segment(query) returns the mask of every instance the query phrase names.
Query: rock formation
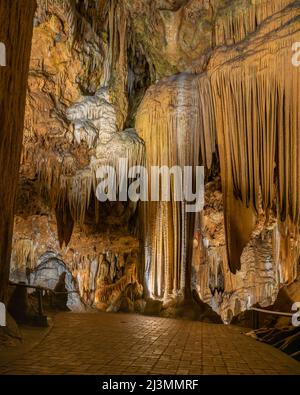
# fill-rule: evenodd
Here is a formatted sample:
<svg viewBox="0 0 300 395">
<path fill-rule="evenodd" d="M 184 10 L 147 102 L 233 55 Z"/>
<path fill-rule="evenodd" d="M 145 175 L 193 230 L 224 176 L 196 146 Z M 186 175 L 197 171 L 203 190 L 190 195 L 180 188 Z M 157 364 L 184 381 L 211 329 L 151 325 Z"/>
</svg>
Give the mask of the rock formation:
<svg viewBox="0 0 300 395">
<path fill-rule="evenodd" d="M 145 151 L 149 175 L 151 166 L 166 166 L 170 168 L 177 165 L 182 169 L 188 165 L 197 166 L 200 161 L 206 165 L 207 169 L 211 168 L 214 153 L 216 149 L 215 142 L 215 126 L 212 110 L 212 96 L 210 96 L 210 87 L 206 78 L 200 79 L 196 76 L 184 73 L 165 80 L 150 88 L 144 98 L 137 115 L 136 127 L 144 140 L 146 147 L 154 147 Z M 194 215 L 186 211 L 186 202 L 176 201 L 174 181 L 171 185 L 172 202 L 150 202 L 145 204 L 143 216 L 144 230 L 145 262 L 145 278 L 151 296 L 170 298 L 177 296 L 190 297 L 192 246 L 192 239 L 194 231 Z M 201 94 L 209 99 L 205 102 L 201 100 Z M 208 105 L 211 98 L 211 107 Z"/>
<path fill-rule="evenodd" d="M 266 306 L 273 304 L 281 288 L 293 283 L 297 275 L 300 207 L 298 184 L 300 168 L 298 131 L 300 121 L 299 76 L 300 68 L 293 65 L 294 44 L 300 41 L 300 2 L 295 0 L 154 0 L 85 0 L 39 0 L 35 16 L 27 96 L 23 145 L 11 261 L 11 278 L 20 281 L 46 282 L 53 289 L 62 273 L 66 273 L 66 287 L 71 293 L 67 305 L 75 309 L 90 307 L 111 311 L 154 311 L 168 315 L 174 306 L 191 306 L 192 301 L 209 304 L 227 324 L 235 316 L 257 303 Z M 185 166 L 204 166 L 205 180 L 204 209 L 199 213 L 188 212 L 186 203 L 177 198 L 174 178 L 163 189 L 170 192 L 171 201 L 128 202 L 122 201 L 100 202 L 97 196 L 97 171 L 102 165 L 115 168 L 117 189 L 123 185 L 124 168 L 117 167 L 120 158 L 126 159 L 128 166 L 146 165 L 151 186 L 151 166 L 179 167 L 183 172 Z M 0 242 L 1 262 L 7 262 L 10 248 L 13 191 L 1 198 L 10 207 L 4 207 L 7 239 Z M 18 154 L 4 171 L 3 183 L 11 180 L 10 168 L 17 172 Z M 11 124 L 5 130 L 14 152 L 19 153 L 21 144 L 10 139 Z M 7 264 L 1 264 L 1 277 L 7 281 Z M 44 279 L 43 269 L 50 266 L 52 275 Z M 199 181 L 200 175 L 192 174 L 193 185 Z M 23 88 L 26 80 L 24 61 Z"/>
</svg>

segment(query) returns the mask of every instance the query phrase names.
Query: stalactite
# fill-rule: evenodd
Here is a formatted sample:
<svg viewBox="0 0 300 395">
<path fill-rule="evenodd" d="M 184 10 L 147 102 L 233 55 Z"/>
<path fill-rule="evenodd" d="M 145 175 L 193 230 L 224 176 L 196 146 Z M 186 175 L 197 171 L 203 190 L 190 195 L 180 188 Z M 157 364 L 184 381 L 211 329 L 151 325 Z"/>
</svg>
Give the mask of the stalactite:
<svg viewBox="0 0 300 395">
<path fill-rule="evenodd" d="M 240 269 L 240 257 L 256 227 L 259 196 L 261 192 L 262 206 L 264 211 L 274 210 L 274 198 L 278 198 L 278 218 L 299 225 L 298 181 L 300 176 L 297 155 L 297 130 L 299 126 L 299 72 L 291 63 L 292 43 L 300 40 L 297 34 L 297 7 L 282 10 L 279 18 L 275 15 L 250 42 L 243 42 L 243 57 L 237 49 L 221 49 L 213 55 L 208 66 L 207 75 L 192 77 L 184 74 L 164 80 L 149 89 L 138 112 L 136 127 L 147 146 L 147 166 L 160 165 L 193 165 L 204 163 L 208 169 L 211 165 L 215 144 L 215 122 L 220 160 L 227 243 L 228 263 L 232 272 Z M 145 226 L 143 235 L 145 259 L 145 280 L 150 296 L 163 298 L 162 286 L 169 292 L 169 272 L 180 285 L 173 284 L 171 294 L 181 290 L 186 286 L 184 273 L 189 260 L 186 243 L 191 239 L 187 236 L 188 227 L 182 205 L 172 201 L 167 204 L 173 214 L 171 218 L 164 202 L 145 204 L 143 213 Z M 273 6 L 264 4 L 255 8 L 263 20 L 276 11 Z M 168 223 L 168 228 L 175 227 L 170 240 L 166 231 L 162 229 L 161 223 Z M 273 41 L 265 41 L 263 34 L 272 31 Z M 174 258 L 174 265 L 164 256 L 167 250 Z M 287 5 L 282 3 L 278 10 Z M 291 23 L 282 24 L 283 20 Z"/>
<path fill-rule="evenodd" d="M 273 1 L 267 0 L 254 0 L 250 5 L 248 1 L 241 2 L 243 3 L 239 6 L 233 3 L 231 7 L 224 8 L 224 12 L 220 11 L 216 19 L 215 35 L 216 39 L 216 45 L 228 45 L 235 44 L 243 40 L 251 33 L 255 32 L 256 29 L 271 16 L 275 15 L 286 7 L 291 5 L 294 2 L 290 0 L 277 0 Z M 280 15 L 281 19 L 282 21 L 282 15 Z"/>
<path fill-rule="evenodd" d="M 262 205 L 262 194 L 258 198 L 258 220 L 250 240 L 245 247 L 241 256 L 241 269 L 234 275 L 229 269 L 226 247 L 221 188 L 218 182 L 212 182 L 206 186 L 204 211 L 199 215 L 199 242 L 194 246 L 193 267 L 193 288 L 197 290 L 202 300 L 209 304 L 216 312 L 222 316 L 223 321 L 229 323 L 233 315 L 236 315 L 258 303 L 262 306 L 268 306 L 275 301 L 279 290 L 283 284 L 288 284 L 295 279 L 296 264 L 299 258 L 299 246 L 297 238 L 291 234 L 291 225 L 279 225 L 273 213 L 265 214 Z"/>
<path fill-rule="evenodd" d="M 52 208 L 59 211 L 58 230 L 60 242 L 68 240 L 72 229 L 64 229 L 66 212 L 71 215 L 73 221 L 83 224 L 90 203 L 95 201 L 95 221 L 99 223 L 99 204 L 94 197 L 97 186 L 96 172 L 99 166 L 107 165 L 115 168 L 118 176 L 118 158 L 128 158 L 129 166 L 144 164 L 144 144 L 132 129 L 117 133 L 122 130 L 127 114 L 127 28 L 128 18 L 123 3 L 115 0 L 86 0 L 84 3 L 78 0 L 50 0 L 46 1 L 39 0 L 35 21 L 35 26 L 38 31 L 42 28 L 46 32 L 50 29 L 53 37 L 53 17 L 62 28 L 58 35 L 62 34 L 64 39 L 57 42 L 58 51 L 52 51 L 60 57 L 62 49 L 66 54 L 66 59 L 73 58 L 82 68 L 82 72 L 69 82 L 66 67 L 54 67 L 55 71 L 50 82 L 62 91 L 68 83 L 78 86 L 66 94 L 54 92 L 35 96 L 35 90 L 42 80 L 47 85 L 50 79 L 48 75 L 36 77 L 38 73 L 52 66 L 51 60 L 44 67 L 44 58 L 35 59 L 29 91 L 29 102 L 22 160 L 22 164 L 26 170 L 34 163 L 37 175 L 39 184 Z M 47 129 L 43 135 L 39 132 L 37 118 L 47 110 L 59 118 L 59 124 L 53 127 L 59 129 L 60 135 L 54 137 Z M 70 106 L 70 100 L 79 95 L 81 90 L 85 95 Z M 55 105 L 52 109 L 53 97 L 55 95 Z M 52 98 L 48 104 L 48 96 Z M 86 92 L 91 92 L 87 97 Z"/>
<path fill-rule="evenodd" d="M 296 279 L 297 275 L 297 264 L 299 259 L 300 253 L 299 234 L 297 228 L 290 223 L 282 223 L 279 221 L 274 231 L 273 238 L 273 253 L 276 264 L 280 269 L 279 278 L 279 282 L 282 284 L 290 284 Z"/>
<path fill-rule="evenodd" d="M 66 113 L 69 120 L 74 126 L 72 142 L 75 147 L 80 147 L 84 140 L 90 148 L 94 148 L 95 156 L 87 155 L 88 165 L 79 168 L 74 157 L 70 153 L 63 155 L 56 147 L 52 147 L 46 153 L 44 145 L 40 147 L 34 159 L 40 184 L 45 189 L 52 207 L 66 213 L 70 212 L 72 219 L 80 224 L 84 223 L 86 213 L 97 188 L 97 171 L 100 166 L 111 166 L 116 172 L 117 188 L 120 179 L 119 168 L 119 159 L 128 159 L 128 168 L 144 164 L 144 143 L 132 128 L 118 133 L 115 107 L 111 104 L 107 88 L 101 88 L 95 95 L 82 98 L 67 109 Z M 62 228 L 65 220 L 61 219 L 58 224 L 59 228 L 60 241 L 66 241 L 69 237 L 69 231 L 65 234 Z M 96 213 L 100 205 L 96 200 Z"/>
<path fill-rule="evenodd" d="M 298 129 L 300 124 L 299 71 L 291 65 L 291 45 L 299 40 L 299 1 L 239 0 L 225 3 L 216 1 L 206 2 L 211 7 L 213 20 L 208 30 L 213 29 L 213 51 L 185 73 L 160 81 L 148 91 L 137 116 L 137 129 L 146 143 L 147 168 L 154 165 L 179 166 L 204 164 L 207 170 L 212 167 L 217 140 L 221 171 L 226 233 L 226 242 L 217 254 L 205 256 L 216 264 L 218 253 L 222 258 L 222 266 L 216 266 L 216 278 L 221 278 L 221 271 L 234 289 L 235 277 L 228 271 L 237 272 L 248 258 L 247 253 L 256 228 L 260 203 L 266 216 L 277 214 L 278 226 L 273 242 L 276 257 L 273 268 L 263 268 L 266 272 L 279 270 L 282 283 L 295 279 L 295 263 L 298 258 L 299 196 L 300 159 L 297 154 L 299 147 Z M 70 97 L 62 105 L 63 128 L 68 128 L 65 116 L 75 129 L 66 131 L 70 145 L 65 149 L 64 143 L 49 142 L 47 136 L 38 155 L 32 155 L 30 143 L 26 144 L 22 161 L 35 160 L 41 185 L 47 190 L 52 205 L 57 211 L 59 241 L 67 244 L 71 236 L 74 221 L 83 224 L 97 186 L 96 172 L 100 165 L 113 166 L 118 173 L 118 158 L 129 158 L 128 167 L 144 164 L 144 144 L 132 129 L 121 132 L 127 113 L 127 93 L 132 91 L 133 77 L 128 68 L 128 43 L 138 47 L 140 36 L 130 41 L 128 9 L 119 1 L 70 1 L 48 0 L 44 11 L 58 9 L 65 14 L 64 25 L 70 47 L 78 53 L 87 79 L 101 69 L 93 84 L 83 85 L 82 91 L 91 92 L 66 110 Z M 173 195 L 171 202 L 149 202 L 142 205 L 143 244 L 145 263 L 139 268 L 140 278 L 144 279 L 149 296 L 166 300 L 179 296 L 188 298 L 191 280 L 191 246 L 194 229 L 194 215 L 186 213 L 184 202 L 176 202 Z M 82 294 L 88 301 L 93 300 L 101 267 L 107 264 L 92 253 L 79 259 L 79 281 Z M 179 24 L 186 22 L 179 15 L 185 15 L 183 8 L 173 13 L 161 11 L 166 16 L 167 54 L 177 56 L 181 40 Z M 118 279 L 117 284 L 103 284 L 102 294 L 97 296 L 102 302 L 123 288 L 124 279 Z M 38 115 L 33 111 L 27 126 L 27 138 L 35 145 L 33 126 Z M 86 147 L 87 164 L 79 165 L 77 160 L 82 146 Z M 60 70 L 55 77 L 55 84 L 64 85 L 65 74 Z M 270 289 L 263 293 L 273 298 L 277 285 L 272 282 Z M 260 255 L 267 259 L 270 251 L 259 245 Z M 147 50 L 152 77 L 156 73 L 155 66 Z M 95 202 L 95 222 L 99 223 L 99 202 Z M 248 276 L 253 280 L 256 268 L 251 262 Z M 37 101 L 36 112 L 44 111 L 43 103 Z M 111 262 L 108 278 L 115 267 Z M 172 180 L 170 194 L 174 194 L 174 184 Z M 78 150 L 77 157 L 68 152 Z M 172 71 L 163 69 L 163 76 Z M 155 4 L 150 9 L 155 13 Z M 181 57 L 189 57 L 188 52 Z"/>
<path fill-rule="evenodd" d="M 78 291 L 82 301 L 87 305 L 106 309 L 117 298 L 121 296 L 127 286 L 131 284 L 137 284 L 137 269 L 138 261 L 135 252 L 138 247 L 138 242 L 131 237 L 129 244 L 135 242 L 129 246 L 126 236 L 123 245 L 121 239 L 124 235 L 116 240 L 113 246 L 100 236 L 95 239 L 99 242 L 91 241 L 87 235 L 83 242 L 77 227 L 75 231 L 77 240 L 66 247 L 59 248 L 54 230 L 44 224 L 37 215 L 21 221 L 24 227 L 22 231 L 14 235 L 13 248 L 11 263 L 10 279 L 14 281 L 31 281 L 38 277 L 41 279 L 38 272 L 41 263 L 48 261 L 60 261 L 72 277 L 74 285 Z M 47 280 L 55 286 L 57 279 L 52 271 L 48 269 L 48 274 L 44 273 L 42 281 Z M 28 228 L 34 227 L 35 232 L 32 238 L 26 238 L 24 234 Z M 63 221 L 63 212 L 57 213 Z M 61 231 L 66 232 L 65 228 Z M 61 236 L 65 237 L 65 233 Z"/>
<path fill-rule="evenodd" d="M 13 255 L 14 255 L 13 259 L 15 263 L 15 269 L 21 270 L 25 273 L 26 268 L 30 269 L 30 270 L 34 269 L 36 262 L 36 246 L 34 242 L 30 239 L 24 239 L 18 239 L 14 244 L 13 251 Z"/>
<path fill-rule="evenodd" d="M 69 244 L 72 234 L 74 225 L 74 221 L 69 208 L 68 206 L 63 207 L 57 206 L 55 212 L 56 210 L 56 216 L 58 235 L 58 239 L 61 247 L 62 247 L 64 242 L 66 246 Z"/>
<path fill-rule="evenodd" d="M 137 262 L 130 257 L 125 260 L 124 255 L 116 255 L 113 251 L 108 251 L 104 254 L 74 255 L 74 261 L 72 270 L 78 282 L 79 290 L 81 296 L 89 305 L 100 306 L 101 303 L 109 306 L 125 289 L 128 284 L 133 284 L 137 281 L 136 268 Z"/>
</svg>

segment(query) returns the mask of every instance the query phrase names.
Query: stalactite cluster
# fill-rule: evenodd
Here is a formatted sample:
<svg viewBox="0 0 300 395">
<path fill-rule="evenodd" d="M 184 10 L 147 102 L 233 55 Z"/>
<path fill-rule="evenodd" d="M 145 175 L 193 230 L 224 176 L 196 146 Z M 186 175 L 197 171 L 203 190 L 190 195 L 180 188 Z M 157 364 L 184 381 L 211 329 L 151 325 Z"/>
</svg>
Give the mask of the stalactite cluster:
<svg viewBox="0 0 300 395">
<path fill-rule="evenodd" d="M 34 36 L 25 127 L 25 134 L 22 159 L 22 170 L 29 177 L 37 177 L 43 193 L 47 196 L 50 204 L 57 213 L 58 234 L 61 244 L 68 243 L 72 234 L 73 221 L 83 224 L 90 205 L 94 205 L 95 219 L 99 222 L 99 206 L 95 196 L 98 181 L 96 175 L 98 167 L 104 165 L 118 168 L 118 158 L 128 158 L 128 166 L 143 164 L 144 145 L 133 129 L 122 131 L 127 115 L 127 44 L 126 40 L 127 24 L 126 13 L 121 2 L 115 1 L 90 2 L 66 1 L 56 1 L 40 2 L 36 15 L 35 29 L 37 41 Z M 46 56 L 45 47 L 50 51 Z"/>
<path fill-rule="evenodd" d="M 144 160 L 144 144 L 133 129 L 117 132 L 115 108 L 103 98 L 103 92 L 98 95 L 84 97 L 82 101 L 76 103 L 67 110 L 67 116 L 74 125 L 74 135 L 73 139 L 75 144 L 81 144 L 83 140 L 94 149 L 90 157 L 90 164 L 80 169 L 76 168 L 74 156 L 62 157 L 59 152 L 52 157 L 48 155 L 38 155 L 37 170 L 41 184 L 45 186 L 50 196 L 52 206 L 62 210 L 69 219 L 83 224 L 86 212 L 89 208 L 92 197 L 96 195 L 97 185 L 97 171 L 100 166 L 110 166 L 116 170 L 117 181 L 119 178 L 119 159 L 128 159 L 128 168 L 135 166 L 142 165 Z M 96 202 L 96 210 L 100 205 Z M 67 241 L 64 237 L 63 241 Z"/>
<path fill-rule="evenodd" d="M 273 33 L 273 39 L 267 42 L 259 35 L 246 49 L 241 57 L 235 50 L 225 55 L 228 61 L 223 62 L 221 69 L 218 64 L 224 54 L 218 53 L 210 64 L 209 73 L 213 92 L 216 124 L 221 169 L 222 185 L 224 200 L 224 210 L 227 238 L 227 246 L 230 266 L 233 271 L 240 268 L 239 257 L 249 238 L 255 223 L 259 192 L 261 191 L 263 209 L 267 212 L 272 209 L 276 210 L 278 219 L 285 222 L 292 229 L 294 223 L 296 234 L 299 223 L 298 181 L 300 176 L 297 153 L 300 105 L 299 98 L 299 73 L 292 63 L 292 44 L 299 39 L 297 20 Z M 274 20 L 275 28 L 281 26 L 281 21 Z M 290 18 L 298 13 L 295 9 Z"/>
<path fill-rule="evenodd" d="M 287 283 L 294 280 L 298 255 L 297 250 L 288 258 L 287 246 L 291 237 L 297 242 L 299 221 L 298 182 L 300 176 L 297 155 L 299 149 L 297 136 L 299 125 L 299 73 L 292 63 L 292 45 L 299 40 L 299 22 L 297 18 L 299 7 L 294 1 L 277 16 L 276 11 L 287 5 L 287 1 L 274 7 L 269 4 L 262 4 L 252 9 L 262 16 L 256 19 L 259 23 L 269 15 L 275 14 L 263 24 L 257 34 L 237 47 L 219 49 L 212 55 L 205 74 L 186 77 L 185 73 L 162 81 L 149 89 L 138 112 L 136 128 L 146 142 L 148 165 L 164 165 L 203 164 L 209 169 L 214 148 L 217 143 L 221 172 L 226 237 L 227 263 L 233 273 L 241 268 L 241 257 L 257 228 L 259 203 L 266 216 L 266 223 L 271 211 L 277 218 L 278 222 L 284 222 L 283 236 L 287 244 L 281 242 L 286 262 L 286 272 L 281 281 Z M 185 215 L 177 203 L 147 204 L 144 211 L 145 282 L 151 295 L 165 299 L 183 289 L 186 270 L 190 260 L 188 244 L 184 244 L 188 231 Z M 252 19 L 251 13 L 243 16 L 244 20 Z M 236 40 L 241 40 L 244 35 L 242 31 Z M 184 123 L 179 117 L 184 112 Z M 192 219 L 187 225 L 194 227 Z M 243 31 L 245 23 L 238 28 Z M 178 272 L 182 282 L 178 282 Z"/>
<path fill-rule="evenodd" d="M 122 303 L 119 295 L 125 295 L 131 309 L 127 291 L 141 295 L 140 282 L 144 284 L 144 296 L 169 302 L 191 299 L 193 289 L 228 322 L 234 315 L 258 302 L 266 306 L 274 301 L 281 285 L 294 281 L 299 253 L 299 232 L 300 210 L 299 190 L 300 168 L 298 131 L 300 122 L 299 69 L 292 64 L 292 45 L 299 41 L 299 0 L 191 0 L 187 1 L 97 0 L 39 0 L 34 22 L 33 48 L 30 66 L 21 169 L 22 176 L 34 190 L 40 188 L 38 199 L 44 203 L 20 211 L 16 224 L 18 235 L 14 240 L 13 268 L 35 268 L 35 263 L 49 248 L 59 254 L 78 282 L 81 298 L 89 304 L 116 311 Z M 202 214 L 186 212 L 186 203 L 175 199 L 175 179 L 170 178 L 171 201 L 143 202 L 139 208 L 140 239 L 143 255 L 141 263 L 133 254 L 127 261 L 124 248 L 99 248 L 91 244 L 101 242 L 104 229 L 109 235 L 126 233 L 136 205 L 101 204 L 96 200 L 97 170 L 102 164 L 114 167 L 119 181 L 119 158 L 128 158 L 128 167 L 146 164 L 151 185 L 151 166 L 205 166 L 206 189 L 220 177 L 220 185 L 209 196 Z M 79 234 L 87 237 L 89 249 L 73 245 Z M 52 212 L 56 215 L 58 241 L 53 234 Z M 42 225 L 36 233 L 34 225 L 39 215 Z M 20 230 L 32 228 L 32 239 Z M 25 195 L 23 183 L 18 194 L 22 199 Z M 130 247 L 138 242 L 130 239 Z"/>
<path fill-rule="evenodd" d="M 12 3 L 5 1 L 0 1 L 0 42 L 5 45 L 6 51 L 6 66 L 0 66 L 0 165 L 1 172 L 0 191 L 0 203 L 1 207 L 0 226 L 0 302 L 6 302 L 9 273 L 9 266 L 11 250 L 11 242 L 13 227 L 14 205 L 18 180 L 19 165 L 22 145 L 23 126 L 26 94 L 26 83 L 28 74 L 32 34 L 32 23 L 36 5 L 35 0 L 30 0 L 25 4 L 22 0 L 17 0 Z"/>
<path fill-rule="evenodd" d="M 233 317 L 238 315 L 249 307 L 258 303 L 265 308 L 274 303 L 282 284 L 289 283 L 294 279 L 300 252 L 298 241 L 287 234 L 282 237 L 278 229 L 279 225 L 275 216 L 271 212 L 267 219 L 261 204 L 261 198 L 259 204 L 256 224 L 250 240 L 244 249 L 240 258 L 241 268 L 234 275 L 229 268 L 226 245 L 222 194 L 219 179 L 206 184 L 205 201 L 205 208 L 196 218 L 197 225 L 194 237 L 194 247 L 192 269 L 192 286 L 199 294 L 202 300 L 211 305 L 216 312 L 221 315 L 224 322 L 230 322 Z"/>
<path fill-rule="evenodd" d="M 278 0 L 274 1 L 262 0 L 245 1 L 233 1 L 231 5 L 227 7 L 216 9 L 215 41 L 215 45 L 219 46 L 222 45 L 230 45 L 235 44 L 243 40 L 252 33 L 256 31 L 269 17 L 275 16 L 282 18 L 282 14 L 281 11 L 288 7 L 288 11 L 290 11 L 290 7 L 293 7 L 293 3 L 297 3 L 296 1 L 286 0 Z"/>
</svg>

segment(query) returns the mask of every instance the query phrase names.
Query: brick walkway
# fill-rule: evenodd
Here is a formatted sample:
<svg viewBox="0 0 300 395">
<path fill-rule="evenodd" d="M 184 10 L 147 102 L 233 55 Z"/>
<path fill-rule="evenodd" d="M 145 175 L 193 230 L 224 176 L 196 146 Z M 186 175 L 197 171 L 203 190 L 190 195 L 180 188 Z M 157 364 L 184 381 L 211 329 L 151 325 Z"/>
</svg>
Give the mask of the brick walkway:
<svg viewBox="0 0 300 395">
<path fill-rule="evenodd" d="M 274 348 L 256 341 L 240 333 L 240 328 L 195 322 L 134 315 L 95 313 L 83 314 L 63 313 L 56 316 L 53 328 L 40 344 L 36 346 L 33 350 L 10 363 L 6 363 L 0 359 L 0 374 L 7 374 L 300 374 L 300 364 L 283 353 Z"/>
</svg>

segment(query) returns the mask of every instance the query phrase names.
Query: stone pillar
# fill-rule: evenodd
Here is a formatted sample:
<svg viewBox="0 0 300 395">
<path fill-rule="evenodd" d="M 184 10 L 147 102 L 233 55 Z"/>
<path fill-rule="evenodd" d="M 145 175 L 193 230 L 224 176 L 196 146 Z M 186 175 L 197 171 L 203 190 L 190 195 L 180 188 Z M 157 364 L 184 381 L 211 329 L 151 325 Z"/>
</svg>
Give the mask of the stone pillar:
<svg viewBox="0 0 300 395">
<path fill-rule="evenodd" d="M 9 270 L 13 227 L 14 205 L 18 181 L 20 157 L 22 145 L 23 129 L 27 84 L 33 27 L 33 19 L 36 6 L 36 0 L 0 0 L 0 41 L 6 49 L 0 53 L 5 53 L 5 62 L 1 61 L 0 70 L 0 301 L 6 302 L 9 276 Z"/>
</svg>

